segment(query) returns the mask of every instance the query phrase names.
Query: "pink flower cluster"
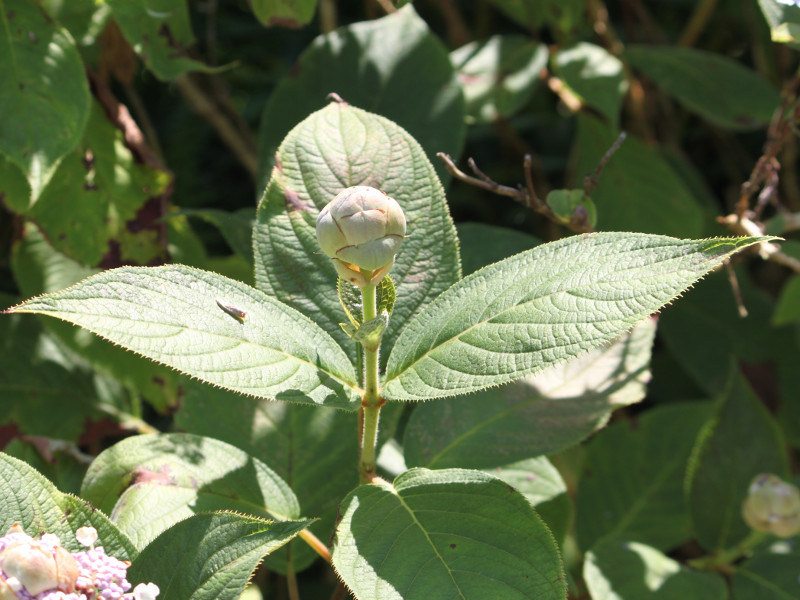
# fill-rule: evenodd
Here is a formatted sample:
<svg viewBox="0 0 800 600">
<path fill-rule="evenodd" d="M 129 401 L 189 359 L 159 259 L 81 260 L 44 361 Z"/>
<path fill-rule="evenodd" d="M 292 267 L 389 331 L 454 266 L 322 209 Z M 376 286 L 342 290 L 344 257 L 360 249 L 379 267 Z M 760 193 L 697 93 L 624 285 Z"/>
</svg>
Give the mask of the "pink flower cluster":
<svg viewBox="0 0 800 600">
<path fill-rule="evenodd" d="M 102 547 L 93 547 L 97 539 L 97 531 L 91 527 L 82 527 L 76 533 L 76 537 L 81 544 L 87 546 L 88 550 L 70 554 L 61 546 L 59 538 L 52 534 L 45 534 L 37 540 L 26 534 L 19 525 L 15 525 L 0 540 L 0 600 L 155 600 L 159 593 L 158 587 L 152 583 L 138 585 L 131 591 L 132 586 L 126 578 L 128 563 L 107 555 Z"/>
</svg>

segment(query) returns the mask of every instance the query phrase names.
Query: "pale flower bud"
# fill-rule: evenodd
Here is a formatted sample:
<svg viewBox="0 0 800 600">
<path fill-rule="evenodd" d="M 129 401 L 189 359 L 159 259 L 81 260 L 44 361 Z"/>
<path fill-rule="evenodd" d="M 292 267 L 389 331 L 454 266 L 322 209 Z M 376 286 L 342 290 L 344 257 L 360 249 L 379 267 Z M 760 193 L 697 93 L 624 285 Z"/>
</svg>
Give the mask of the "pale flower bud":
<svg viewBox="0 0 800 600">
<path fill-rule="evenodd" d="M 368 186 L 354 186 L 341 191 L 318 215 L 316 230 L 319 244 L 325 254 L 333 259 L 335 268 L 342 278 L 360 287 L 379 281 L 391 268 L 406 231 L 406 222 L 404 214 L 398 203 L 383 192 Z"/>
<path fill-rule="evenodd" d="M 749 488 L 747 497 L 743 505 L 742 514 L 744 519 L 750 527 L 758 531 L 768 532 L 780 537 L 791 537 L 800 533 L 800 492 L 797 487 L 781 480 L 778 476 L 771 474 L 761 474 L 754 479 Z"/>
<path fill-rule="evenodd" d="M 15 578 L 32 596 L 47 590 L 56 589 L 66 592 L 70 592 L 74 590 L 78 575 L 78 566 L 74 558 L 66 550 L 59 546 L 55 547 L 37 541 L 13 543 L 4 549 L 0 555 L 0 566 L 10 580 Z"/>
</svg>

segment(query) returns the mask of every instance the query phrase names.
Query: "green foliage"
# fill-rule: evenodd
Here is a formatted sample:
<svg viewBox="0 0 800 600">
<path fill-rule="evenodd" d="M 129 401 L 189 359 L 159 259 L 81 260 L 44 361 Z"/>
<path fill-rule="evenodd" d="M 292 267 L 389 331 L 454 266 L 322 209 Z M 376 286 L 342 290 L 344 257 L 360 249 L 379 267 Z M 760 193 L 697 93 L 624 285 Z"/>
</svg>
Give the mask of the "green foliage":
<svg viewBox="0 0 800 600">
<path fill-rule="evenodd" d="M 752 479 L 767 472 L 796 484 L 800 443 L 799 216 L 797 132 L 800 7 L 788 0 L 729 3 L 563 1 L 409 2 L 114 0 L 0 0 L 0 309 L 0 515 L 0 534 L 18 522 L 31 534 L 56 533 L 67 549 L 80 550 L 75 530 L 91 524 L 108 554 L 130 562 L 129 581 L 157 583 L 161 598 L 240 600 L 246 585 L 255 598 L 491 598 L 647 600 L 795 598 L 799 536 L 782 539 L 750 530 L 741 513 Z M 363 289 L 342 281 L 316 241 L 316 216 L 343 187 L 373 185 L 399 201 L 409 225 L 389 276 Z"/>
<path fill-rule="evenodd" d="M 386 482 L 360 487 L 344 499 L 334 544 L 333 559 L 338 573 L 359 599 L 420 599 L 440 595 L 451 597 L 477 598 L 498 594 L 510 599 L 525 598 L 556 599 L 565 598 L 566 584 L 553 536 L 522 495 L 513 488 L 488 475 L 473 471 L 412 469 L 390 484 Z M 379 525 L 387 538 L 371 535 Z"/>
</svg>

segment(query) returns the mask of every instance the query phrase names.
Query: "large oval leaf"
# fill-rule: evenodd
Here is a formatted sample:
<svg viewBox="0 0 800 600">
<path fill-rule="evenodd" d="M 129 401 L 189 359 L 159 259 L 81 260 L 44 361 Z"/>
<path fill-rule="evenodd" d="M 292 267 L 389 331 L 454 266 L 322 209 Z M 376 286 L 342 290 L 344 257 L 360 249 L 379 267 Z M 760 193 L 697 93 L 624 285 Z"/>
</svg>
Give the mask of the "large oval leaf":
<svg viewBox="0 0 800 600">
<path fill-rule="evenodd" d="M 287 520 L 299 517 L 299 506 L 293 492 L 283 480 L 259 460 L 224 442 L 189 434 L 154 434 L 127 438 L 100 454 L 91 465 L 84 479 L 80 495 L 111 515 L 118 526 L 129 534 L 140 549 L 177 522 L 199 512 L 215 510 L 234 510 L 264 518 Z"/>
<path fill-rule="evenodd" d="M 333 552 L 334 565 L 342 579 L 360 600 L 428 600 L 434 598 L 529 600 L 556 600 L 566 598 L 566 582 L 555 540 L 526 499 L 509 485 L 482 472 L 455 469 L 439 471 L 412 469 L 397 478 L 393 484 L 383 482 L 359 487 L 344 500 L 341 507 L 342 519 L 338 527 Z"/>
<path fill-rule="evenodd" d="M 391 350 L 383 395 L 393 400 L 419 400 L 462 394 L 511 381 L 610 341 L 663 306 L 737 250 L 760 241 L 756 238 L 715 239 L 696 241 L 633 233 L 598 233 L 572 237 L 538 247 L 485 268 L 469 276 L 427 305 L 420 315 L 406 327 Z"/>
<path fill-rule="evenodd" d="M 78 144 L 88 117 L 90 96 L 83 65 L 74 42 L 68 32 L 57 24 L 34 2 L 8 2 L 0 0 L 0 82 L 0 104 L 2 111 L 0 122 L 0 151 L 23 170 L 30 184 L 33 199 L 38 198 L 62 157 Z"/>
<path fill-rule="evenodd" d="M 249 579 L 263 557 L 284 545 L 308 525 L 310 521 L 273 522 L 232 513 L 197 514 L 179 523 L 167 530 L 144 549 L 130 567 L 128 577 L 132 583 L 153 582 L 159 586 L 159 600 L 238 600 Z"/>
<path fill-rule="evenodd" d="M 342 103 L 332 103 L 326 108 L 313 114 L 292 130 L 278 151 L 279 166 L 275 169 L 259 208 L 254 236 L 257 287 L 306 314 L 313 314 L 317 323 L 350 352 L 351 359 L 355 360 L 355 343 L 339 328 L 339 323 L 347 320 L 336 293 L 337 276 L 330 260 L 319 249 L 315 229 L 318 211 L 344 188 L 353 185 L 368 185 L 382 190 L 399 202 L 408 218 L 408 232 L 391 273 L 400 302 L 396 303 L 383 343 L 390 344 L 402 326 L 427 302 L 438 295 L 460 278 L 456 233 L 446 205 L 442 186 L 419 144 L 407 133 L 389 120 Z"/>
<path fill-rule="evenodd" d="M 150 268 L 125 267 L 100 273 L 62 291 L 34 298 L 8 310 L 50 315 L 78 325 L 128 349 L 212 384 L 245 394 L 297 402 L 356 409 L 359 402 L 352 365 L 337 344 L 311 320 L 272 298 L 244 284 L 213 273 L 178 265 Z"/>
</svg>

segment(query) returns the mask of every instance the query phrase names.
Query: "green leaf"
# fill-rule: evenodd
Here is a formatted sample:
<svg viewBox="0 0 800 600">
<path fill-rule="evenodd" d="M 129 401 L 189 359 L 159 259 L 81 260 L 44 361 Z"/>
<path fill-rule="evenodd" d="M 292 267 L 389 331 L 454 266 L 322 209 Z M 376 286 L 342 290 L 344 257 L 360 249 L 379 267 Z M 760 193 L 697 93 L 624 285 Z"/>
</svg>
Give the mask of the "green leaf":
<svg viewBox="0 0 800 600">
<path fill-rule="evenodd" d="M 709 402 L 671 403 L 645 412 L 637 421 L 624 421 L 613 424 L 589 442 L 581 475 L 576 506 L 576 532 L 580 548 L 586 551 L 605 538 L 640 542 L 665 552 L 692 538 L 692 534 L 683 485 L 687 462 L 698 432 L 710 413 Z"/>
<path fill-rule="evenodd" d="M 380 346 L 382 337 L 385 331 L 389 321 L 388 313 L 384 311 L 378 316 L 362 324 L 352 335 L 353 340 L 360 343 L 368 350 L 373 351 L 377 351 Z"/>
<path fill-rule="evenodd" d="M 784 325 L 800 321 L 800 276 L 795 275 L 787 282 L 781 291 L 772 319 L 773 325 Z"/>
<path fill-rule="evenodd" d="M 340 277 L 337 282 L 337 287 L 340 303 L 352 325 L 356 329 L 361 326 L 363 321 L 361 289 Z M 376 295 L 376 305 L 378 313 L 387 312 L 390 316 L 393 310 L 396 297 L 396 293 L 393 281 L 389 276 L 385 276 L 376 287 L 375 291 Z"/>
<path fill-rule="evenodd" d="M 788 473 L 787 457 L 782 437 L 776 423 L 739 373 L 734 370 L 731 374 L 726 389 L 717 399 L 714 413 L 703 427 L 696 441 L 686 478 L 686 491 L 689 499 L 690 513 L 697 539 L 708 551 L 724 550 L 745 538 L 751 532 L 741 516 L 741 508 L 751 482 L 759 473 L 774 473 L 785 478 Z"/>
<path fill-rule="evenodd" d="M 0 152 L 22 170 L 31 188 L 31 201 L 36 201 L 50 179 L 63 156 L 78 144 L 88 117 L 90 96 L 83 65 L 75 44 L 68 32 L 50 19 L 35 2 L 9 2 L 0 0 L 0 79 L 3 83 L 0 93 L 0 104 L 3 114 L 0 120 Z"/>
<path fill-rule="evenodd" d="M 597 223 L 601 230 L 636 231 L 676 236 L 696 237 L 703 233 L 703 211 L 694 198 L 691 190 L 670 164 L 654 149 L 632 136 L 628 137 L 605 166 L 600 176 L 598 186 L 592 193 L 592 199 L 597 209 L 598 216 Z M 579 178 L 593 173 L 602 158 L 619 136 L 619 132 L 592 117 L 581 115 L 578 119 L 578 135 L 575 144 L 579 150 L 577 172 Z"/>
<path fill-rule="evenodd" d="M 131 560 L 138 554 L 134 545 L 104 514 L 79 498 L 59 492 L 49 481 L 27 464 L 0 452 L 0 533 L 4 534 L 14 523 L 19 523 L 25 532 L 34 537 L 46 532 L 57 535 L 65 548 L 73 553 L 86 549 L 75 539 L 75 533 L 81 526 L 92 526 L 97 530 L 100 543 L 109 555 L 122 560 Z"/>
<path fill-rule="evenodd" d="M 326 104 L 329 94 L 336 93 L 346 102 L 390 119 L 408 131 L 419 142 L 428 158 L 441 151 L 456 156 L 460 153 L 465 136 L 464 101 L 446 49 L 437 36 L 432 33 L 410 5 L 385 17 L 340 28 L 317 38 L 300 57 L 290 76 L 282 80 L 271 94 L 263 112 L 259 138 L 259 181 L 265 186 L 273 166 L 283 162 L 281 157 L 274 158 L 277 149 L 292 127 Z M 361 144 L 355 138 L 348 146 L 347 153 L 357 151 Z M 446 170 L 437 162 L 436 168 L 440 177 L 446 176 Z M 410 90 L 413 90 L 413 102 L 408 102 Z M 362 158 L 372 158 L 368 149 Z M 306 167 L 311 168 L 313 163 L 303 161 Z M 368 161 L 364 170 L 370 171 Z"/>
<path fill-rule="evenodd" d="M 317 5 L 317 0 L 292 0 L 288 2 L 284 0 L 249 0 L 251 9 L 260 22 L 266 26 L 280 26 L 296 28 L 308 24 L 313 18 Z"/>
<path fill-rule="evenodd" d="M 276 169 L 259 207 L 254 238 L 257 287 L 305 314 L 313 314 L 320 327 L 331 334 L 355 361 L 355 345 L 338 326 L 345 316 L 337 297 L 337 276 L 331 261 L 319 249 L 315 229 L 317 212 L 346 186 L 369 185 L 384 191 L 401 204 L 408 220 L 408 232 L 391 273 L 400 302 L 394 309 L 383 344 L 390 344 L 404 324 L 416 314 L 425 303 L 442 292 L 460 278 L 460 271 L 455 230 L 448 212 L 442 187 L 422 150 L 410 135 L 388 120 L 342 103 L 334 103 L 314 114 L 293 129 L 277 153 L 280 167 Z"/>
<path fill-rule="evenodd" d="M 468 275 L 485 266 L 532 248 L 537 245 L 541 244 L 541 240 L 529 234 L 512 229 L 480 223 L 465 222 L 457 224 L 458 237 L 464 275 Z"/>
<path fill-rule="evenodd" d="M 125 267 L 99 273 L 68 289 L 35 298 L 8 310 L 50 315 L 78 325 L 128 349 L 212 384 L 249 395 L 352 409 L 360 404 L 352 364 L 329 336 L 310 320 L 272 298 L 246 285 L 212 273 L 177 265 L 151 268 Z M 247 316 L 241 321 L 220 308 L 217 301 L 245 312 Z"/>
<path fill-rule="evenodd" d="M 283 520 L 294 519 L 299 516 L 299 506 L 293 492 L 283 480 L 259 460 L 226 443 L 210 438 L 187 434 L 148 434 L 125 439 L 101 453 L 90 466 L 82 485 L 81 496 L 111 515 L 116 524 L 131 537 L 137 547 L 141 548 L 176 523 L 194 514 L 216 510 L 232 510 L 265 518 Z"/>
<path fill-rule="evenodd" d="M 243 208 L 233 212 L 215 209 L 183 209 L 179 212 L 170 214 L 170 217 L 181 214 L 199 218 L 217 227 L 220 232 L 232 250 L 253 265 L 253 251 L 252 234 L 255 221 L 255 215 L 252 208 Z"/>
<path fill-rule="evenodd" d="M 104 416 L 95 406 L 101 402 L 95 384 L 108 383 L 98 376 L 96 380 L 92 366 L 47 334 L 38 320 L 18 315 L 0 317 L 0 387 L 0 424 L 14 424 L 21 434 L 43 436 L 76 441 L 83 431 L 86 419 Z"/>
<path fill-rule="evenodd" d="M 339 501 L 358 484 L 357 464 L 359 451 L 355 414 L 349 412 L 334 410 L 310 410 L 303 406 L 248 398 L 235 398 L 232 393 L 190 381 L 185 387 L 179 411 L 176 415 L 176 425 L 185 430 L 219 439 L 234 445 L 250 455 L 259 457 L 284 480 L 290 483 L 300 503 L 300 514 L 320 517 L 310 528 L 320 539 L 327 542 L 332 534 Z M 291 543 L 292 567 L 298 571 L 304 569 L 318 556 L 303 542 Z M 269 568 L 285 573 L 287 562 L 285 553 L 279 552 L 266 559 Z M 390 415 L 381 413 L 381 431 L 392 431 Z"/>
<path fill-rule="evenodd" d="M 393 281 L 390 276 L 385 276 L 376 287 L 376 309 L 378 313 L 386 312 L 390 317 L 393 311 L 396 299 L 396 289 Z"/>
<path fill-rule="evenodd" d="M 716 125 L 728 129 L 739 130 L 765 127 L 780 103 L 780 95 L 772 85 L 755 72 L 743 66 L 738 62 L 719 54 L 697 49 L 667 46 L 626 45 L 623 56 L 630 64 L 642 72 L 666 92 L 676 98 L 684 107 Z"/>
<path fill-rule="evenodd" d="M 124 36 L 147 67 L 160 80 L 171 80 L 191 70 L 206 70 L 206 66 L 202 63 L 189 58 L 188 49 L 194 42 L 188 8 L 186 0 L 159 0 L 156 4 L 146 0 L 106 0 Z"/>
<path fill-rule="evenodd" d="M 572 237 L 538 247 L 485 268 L 469 276 L 427 305 L 419 316 L 407 326 L 394 344 L 389 358 L 383 395 L 391 400 L 421 400 L 462 394 L 512 381 L 610 341 L 669 302 L 733 253 L 762 240 L 758 238 L 736 238 L 693 241 L 633 233 L 599 233 Z"/>
<path fill-rule="evenodd" d="M 568 494 L 566 485 L 558 470 L 552 465 L 548 459 L 543 456 L 511 463 L 487 472 L 512 486 L 523 495 L 536 510 L 537 514 L 542 518 L 561 546 L 567 534 L 571 522 L 572 510 L 572 503 Z"/>
<path fill-rule="evenodd" d="M 524 107 L 531 99 L 542 69 L 547 66 L 548 52 L 546 45 L 533 43 L 525 36 L 509 34 L 505 35 L 495 35 L 484 41 L 466 44 L 451 53 L 450 57 L 464 91 L 467 118 L 476 122 L 491 122 L 500 117 L 510 117 Z"/>
<path fill-rule="evenodd" d="M 482 391 L 463 398 L 451 398 L 417 406 L 411 416 L 403 437 L 404 456 L 408 465 L 435 468 L 457 467 L 476 468 L 493 468 L 531 457 L 555 452 L 579 442 L 605 423 L 613 409 L 642 400 L 645 394 L 645 384 L 649 379 L 648 365 L 655 328 L 655 322 L 649 319 L 607 347 L 595 349 L 572 361 L 560 364 L 508 386 Z"/>
<path fill-rule="evenodd" d="M 67 348 L 87 361 L 98 376 L 97 381 L 113 378 L 129 389 L 135 389 L 140 396 L 162 412 L 177 403 L 179 375 L 170 369 L 129 352 L 84 330 L 54 319 L 46 319 L 42 321 L 48 332 Z M 25 229 L 23 238 L 12 251 L 11 264 L 15 280 L 23 296 L 30 297 L 38 294 L 59 291 L 98 271 L 86 267 L 55 251 L 37 228 L 29 224 Z M 38 418 L 47 417 L 50 413 L 44 412 Z"/>
<path fill-rule="evenodd" d="M 784 541 L 775 542 L 765 551 L 761 551 L 741 564 L 737 566 L 732 579 L 732 592 L 735 600 L 759 600 L 767 598 L 775 600 L 794 600 L 798 595 L 798 583 L 797 566 L 800 562 L 800 551 L 795 547 L 791 546 Z"/>
<path fill-rule="evenodd" d="M 571 47 L 562 49 L 554 57 L 553 66 L 554 72 L 574 92 L 589 105 L 597 109 L 605 118 L 608 124 L 615 128 L 619 126 L 620 112 L 624 95 L 627 91 L 628 85 L 621 60 L 600 46 L 585 42 L 580 42 Z"/>
<path fill-rule="evenodd" d="M 13 438 L 4 448 L 3 452 L 28 464 L 56 486 L 58 490 L 75 496 L 79 494 L 81 484 L 89 463 L 93 457 L 82 453 L 76 444 L 60 439 L 29 436 Z"/>
<path fill-rule="evenodd" d="M 84 264 L 96 265 L 113 252 L 125 263 L 147 264 L 165 256 L 157 226 L 143 227 L 136 222 L 137 213 L 149 202 L 157 202 L 170 185 L 171 177 L 168 173 L 136 162 L 132 153 L 126 146 L 123 132 L 109 121 L 99 103 L 93 100 L 89 120 L 79 147 L 68 153 L 60 163 L 52 180 L 33 206 L 20 212 L 37 223 L 56 249 Z"/>
<path fill-rule="evenodd" d="M 479 471 L 412 469 L 397 478 L 393 484 L 382 482 L 359 487 L 343 501 L 333 552 L 333 561 L 338 574 L 359 600 L 409 600 L 437 598 L 483 599 L 487 598 L 553 600 L 566 598 L 565 577 L 556 545 L 551 534 L 525 498 L 505 483 Z"/>
<path fill-rule="evenodd" d="M 99 3 L 94 0 L 71 0 L 67 2 L 60 0 L 42 0 L 41 4 L 49 16 L 67 29 L 79 46 L 89 47 L 96 43 L 98 37 L 107 23 L 110 15 L 110 8 L 104 3 Z"/>
<path fill-rule="evenodd" d="M 274 522 L 232 513 L 196 514 L 164 532 L 143 550 L 128 570 L 128 578 L 133 584 L 153 581 L 159 588 L 158 600 L 238 600 L 254 570 L 264 557 L 284 545 L 308 525 L 311 520 Z"/>
<path fill-rule="evenodd" d="M 771 37 L 774 42 L 784 43 L 795 49 L 800 49 L 800 8 L 795 4 L 790 4 L 776 0 L 758 0 L 762 12 L 770 28 Z"/>
<path fill-rule="evenodd" d="M 592 598 L 607 600 L 728 600 L 727 590 L 724 579 L 717 573 L 697 572 L 689 569 L 655 549 L 639 542 L 631 541 L 610 540 L 595 547 L 587 554 L 583 571 L 584 579 Z"/>
</svg>

